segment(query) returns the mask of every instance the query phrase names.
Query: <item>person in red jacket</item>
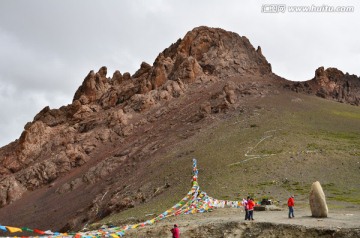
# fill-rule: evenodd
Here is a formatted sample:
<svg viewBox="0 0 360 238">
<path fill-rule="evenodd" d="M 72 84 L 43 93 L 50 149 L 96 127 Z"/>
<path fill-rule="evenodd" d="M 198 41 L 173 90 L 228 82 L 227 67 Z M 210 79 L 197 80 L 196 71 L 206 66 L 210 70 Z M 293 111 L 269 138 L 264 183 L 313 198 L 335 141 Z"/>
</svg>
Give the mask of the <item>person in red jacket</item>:
<svg viewBox="0 0 360 238">
<path fill-rule="evenodd" d="M 253 214 L 255 203 L 252 197 L 249 201 L 248 199 L 248 214 L 249 212 L 248 219 L 250 220 L 254 220 L 253 218 Z"/>
<path fill-rule="evenodd" d="M 172 238 L 180 238 L 180 231 L 177 224 L 174 224 L 174 228 L 171 229 L 172 234 Z"/>
<path fill-rule="evenodd" d="M 294 218 L 294 207 L 293 209 L 294 205 L 294 198 L 293 194 L 290 198 L 289 196 L 288 202 L 289 212 L 288 217 L 290 218 Z"/>
<path fill-rule="evenodd" d="M 244 206 L 245 214 L 245 220 L 248 220 L 249 218 L 248 206 L 248 202 L 250 198 L 250 196 L 248 196 L 246 200 L 245 197 L 242 202 L 243 206 Z"/>
</svg>

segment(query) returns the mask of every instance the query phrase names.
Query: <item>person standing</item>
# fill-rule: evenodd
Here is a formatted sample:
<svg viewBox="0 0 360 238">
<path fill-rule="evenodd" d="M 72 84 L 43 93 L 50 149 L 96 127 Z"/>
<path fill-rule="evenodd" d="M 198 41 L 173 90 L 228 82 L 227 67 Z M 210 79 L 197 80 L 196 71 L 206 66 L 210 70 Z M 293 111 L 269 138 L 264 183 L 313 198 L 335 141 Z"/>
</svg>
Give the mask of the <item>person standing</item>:
<svg viewBox="0 0 360 238">
<path fill-rule="evenodd" d="M 250 220 L 254 220 L 253 218 L 253 214 L 255 203 L 253 199 L 254 198 L 250 198 L 250 200 L 248 200 L 248 213 L 249 211 L 248 219 Z"/>
<path fill-rule="evenodd" d="M 293 195 L 289 197 L 288 202 L 289 213 L 288 216 L 290 218 L 294 218 L 294 207 L 293 209 L 295 201 L 294 202 L 294 197 Z"/>
<path fill-rule="evenodd" d="M 243 199 L 242 203 L 244 207 L 245 213 L 245 220 L 248 220 L 249 218 L 248 206 L 248 202 L 250 198 L 248 195 L 247 199 Z"/>
<path fill-rule="evenodd" d="M 180 238 L 180 231 L 177 224 L 174 224 L 174 226 L 171 230 L 172 234 L 172 238 Z"/>
</svg>

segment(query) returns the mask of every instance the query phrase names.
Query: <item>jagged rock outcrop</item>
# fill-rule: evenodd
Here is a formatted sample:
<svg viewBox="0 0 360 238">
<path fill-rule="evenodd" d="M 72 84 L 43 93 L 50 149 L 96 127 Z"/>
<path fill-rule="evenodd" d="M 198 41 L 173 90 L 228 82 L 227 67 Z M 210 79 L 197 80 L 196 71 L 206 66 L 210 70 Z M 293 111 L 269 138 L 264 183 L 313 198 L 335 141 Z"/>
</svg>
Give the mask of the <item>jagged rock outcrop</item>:
<svg viewBox="0 0 360 238">
<path fill-rule="evenodd" d="M 313 80 L 321 87 L 317 90 L 316 95 L 325 98 L 331 98 L 341 102 L 346 102 L 355 105 L 360 105 L 360 92 L 359 88 L 360 84 L 360 79 L 354 75 L 345 74 L 341 71 L 335 68 L 329 68 L 325 70 L 322 66 L 316 70 L 315 74 L 315 78 Z"/>
<path fill-rule="evenodd" d="M 116 71 L 111 80 L 106 78 L 107 68 L 103 67 L 95 74 L 92 70 L 88 75 L 75 94 L 73 101 L 79 100 L 83 104 L 88 104 L 97 101 L 105 108 L 112 107 L 127 100 L 136 94 L 145 94 L 155 89 L 161 90 L 167 81 L 175 81 L 187 84 L 212 76 L 221 77 L 227 77 L 246 74 L 260 74 L 265 75 L 271 73 L 271 66 L 262 54 L 260 47 L 256 50 L 245 36 L 241 37 L 235 33 L 226 31 L 218 28 L 198 27 L 187 33 L 184 38 L 179 40 L 161 53 L 155 60 L 152 67 L 144 61 L 137 72 L 131 76 L 127 73 L 121 75 L 120 71 Z"/>
<path fill-rule="evenodd" d="M 327 68 L 325 71 L 324 67 L 319 67 L 315 72 L 314 78 L 308 81 L 302 82 L 296 82 L 291 84 L 287 84 L 286 86 L 297 92 L 302 92 L 315 95 L 323 98 L 335 100 L 344 103 L 348 103 L 352 105 L 360 106 L 360 78 L 355 75 L 344 74 L 343 72 L 335 68 Z"/>
<path fill-rule="evenodd" d="M 74 101 L 78 100 L 84 104 L 90 103 L 95 101 L 99 99 L 109 88 L 110 86 L 109 79 L 106 78 L 107 70 L 106 66 L 102 66 L 97 73 L 93 73 L 95 72 L 93 70 L 89 72 L 89 73 L 84 80 L 82 85 L 81 85 L 77 91 L 74 96 Z"/>
</svg>

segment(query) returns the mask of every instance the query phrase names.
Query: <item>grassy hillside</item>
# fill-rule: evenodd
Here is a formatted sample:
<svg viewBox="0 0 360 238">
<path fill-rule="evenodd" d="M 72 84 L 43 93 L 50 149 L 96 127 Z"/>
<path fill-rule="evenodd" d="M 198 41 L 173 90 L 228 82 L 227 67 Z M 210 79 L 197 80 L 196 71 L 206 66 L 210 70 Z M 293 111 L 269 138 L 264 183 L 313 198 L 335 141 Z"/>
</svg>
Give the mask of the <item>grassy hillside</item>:
<svg viewBox="0 0 360 238">
<path fill-rule="evenodd" d="M 152 176 L 146 179 L 162 179 L 170 183 L 171 187 L 151 201 L 119 214 L 106 218 L 103 222 L 117 223 L 126 218 L 146 219 L 145 214 L 157 214 L 170 207 L 182 198 L 190 190 L 191 172 L 191 161 L 193 157 L 198 159 L 200 187 L 211 196 L 216 198 L 233 200 L 240 199 L 250 194 L 259 200 L 265 197 L 270 198 L 282 205 L 290 194 L 295 194 L 297 201 L 305 206 L 308 202 L 308 195 L 312 182 L 320 181 L 327 197 L 330 208 L 360 205 L 360 108 L 348 105 L 334 102 L 311 96 L 286 93 L 248 101 L 239 109 L 216 118 L 217 122 L 193 136 L 183 143 L 166 152 L 163 157 L 168 163 L 155 162 L 148 169 L 154 172 Z"/>
</svg>

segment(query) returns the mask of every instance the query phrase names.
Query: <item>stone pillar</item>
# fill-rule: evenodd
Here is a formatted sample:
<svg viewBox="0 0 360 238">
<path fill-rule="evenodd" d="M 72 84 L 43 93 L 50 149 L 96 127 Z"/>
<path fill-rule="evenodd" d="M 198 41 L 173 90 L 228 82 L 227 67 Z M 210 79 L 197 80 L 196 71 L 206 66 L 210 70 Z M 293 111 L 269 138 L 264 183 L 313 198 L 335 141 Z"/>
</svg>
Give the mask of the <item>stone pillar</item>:
<svg viewBox="0 0 360 238">
<path fill-rule="evenodd" d="M 312 214 L 313 217 L 322 218 L 327 217 L 328 213 L 328 208 L 326 202 L 325 195 L 321 186 L 320 182 L 317 181 L 312 184 L 310 193 L 309 198 L 310 207 Z"/>
</svg>

